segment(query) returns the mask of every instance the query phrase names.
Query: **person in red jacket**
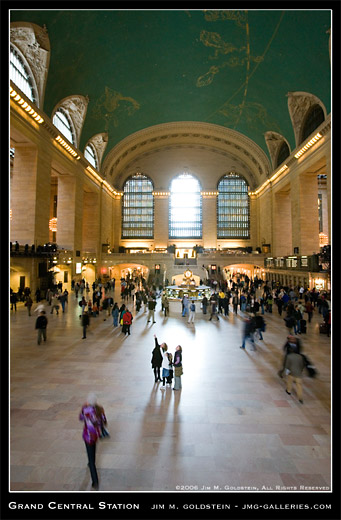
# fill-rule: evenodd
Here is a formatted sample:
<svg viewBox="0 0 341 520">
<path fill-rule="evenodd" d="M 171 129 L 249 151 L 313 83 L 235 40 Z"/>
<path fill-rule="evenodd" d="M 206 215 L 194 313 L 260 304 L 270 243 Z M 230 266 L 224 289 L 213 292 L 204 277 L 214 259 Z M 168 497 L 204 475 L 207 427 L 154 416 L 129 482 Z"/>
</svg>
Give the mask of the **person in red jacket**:
<svg viewBox="0 0 341 520">
<path fill-rule="evenodd" d="M 122 317 L 123 321 L 122 331 L 126 336 L 126 334 L 130 335 L 130 327 L 132 323 L 133 317 L 131 313 L 128 308 L 127 308 Z"/>
</svg>

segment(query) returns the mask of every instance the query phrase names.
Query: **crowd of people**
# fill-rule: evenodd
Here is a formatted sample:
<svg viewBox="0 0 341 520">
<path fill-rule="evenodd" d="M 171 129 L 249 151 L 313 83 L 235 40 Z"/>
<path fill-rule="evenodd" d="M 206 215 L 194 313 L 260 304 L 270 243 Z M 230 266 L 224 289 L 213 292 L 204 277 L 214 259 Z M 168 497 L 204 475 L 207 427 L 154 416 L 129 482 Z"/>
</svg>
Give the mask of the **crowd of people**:
<svg viewBox="0 0 341 520">
<path fill-rule="evenodd" d="M 256 350 L 258 341 L 263 341 L 263 335 L 266 330 L 266 317 L 276 312 L 283 320 L 283 329 L 287 331 L 287 338 L 283 348 L 282 366 L 278 372 L 279 377 L 285 378 L 285 391 L 291 396 L 294 384 L 298 400 L 303 405 L 302 377 L 305 368 L 310 367 L 311 372 L 316 373 L 312 364 L 303 353 L 300 337 L 318 314 L 322 319 L 328 336 L 330 335 L 331 321 L 330 294 L 307 288 L 274 286 L 256 278 L 252 280 L 246 277 L 241 280 L 207 280 L 212 292 L 209 298 L 205 296 L 201 301 L 191 300 L 185 293 L 182 298 L 178 319 L 186 318 L 189 325 L 194 325 L 199 309 L 202 319 L 209 321 L 229 317 L 230 313 L 240 316 L 243 321 L 241 349 L 245 350 L 249 342 L 252 350 Z M 102 316 L 104 321 L 111 316 L 114 329 L 120 327 L 122 334 L 129 336 L 134 318 L 141 312 L 146 316 L 146 323 L 156 323 L 155 314 L 158 298 L 165 318 L 169 316 L 169 301 L 166 291 L 154 285 L 149 285 L 142 275 L 134 279 L 128 276 L 120 280 L 119 298 L 115 302 L 115 279 L 103 283 L 100 278 L 90 286 L 86 280 L 72 281 L 71 287 L 80 308 L 80 317 L 83 334 L 82 339 L 86 339 L 91 318 Z M 155 334 L 151 362 L 155 384 L 161 383 L 159 388 L 164 392 L 168 387 L 179 392 L 182 388 L 181 378 L 183 373 L 182 360 L 182 347 L 177 345 L 172 355 L 166 342 L 159 343 Z M 96 443 L 98 439 L 104 436 L 106 420 L 104 410 L 97 403 L 96 398 L 92 393 L 81 410 L 80 418 L 84 423 L 83 437 L 86 447 L 93 487 L 98 488 L 98 477 L 95 464 Z M 34 312 L 38 313 L 35 326 L 38 344 L 47 341 L 48 320 L 46 316 L 47 308 L 42 301 L 44 295 L 51 314 L 58 314 L 61 307 L 63 314 L 67 309 L 69 294 L 60 282 L 50 289 L 43 295 L 38 288 L 34 294 L 37 305 Z M 23 300 L 31 317 L 33 301 L 30 289 L 26 288 L 17 294 L 11 290 L 11 310 L 16 311 L 16 302 Z"/>
</svg>

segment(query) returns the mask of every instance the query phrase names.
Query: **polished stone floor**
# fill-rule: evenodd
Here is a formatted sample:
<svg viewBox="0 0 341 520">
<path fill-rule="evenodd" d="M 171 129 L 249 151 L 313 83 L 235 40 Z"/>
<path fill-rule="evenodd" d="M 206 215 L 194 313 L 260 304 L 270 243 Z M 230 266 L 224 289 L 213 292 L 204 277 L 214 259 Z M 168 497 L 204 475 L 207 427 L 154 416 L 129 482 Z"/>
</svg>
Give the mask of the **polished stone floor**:
<svg viewBox="0 0 341 520">
<path fill-rule="evenodd" d="M 303 406 L 298 402 L 295 392 L 290 396 L 286 394 L 284 381 L 278 377 L 286 331 L 283 320 L 277 313 L 266 315 L 267 329 L 256 350 L 241 350 L 242 316 L 233 314 L 211 322 L 198 311 L 194 326 L 178 315 L 162 317 L 159 299 L 156 311 L 156 324 L 147 323 L 147 314 L 142 311 L 134 318 L 130 336 L 124 337 L 120 328 L 113 328 L 112 319 L 101 315 L 91 320 L 87 339 L 83 340 L 76 297 L 71 292 L 65 314 L 48 314 L 47 342 L 37 346 L 34 311 L 30 318 L 23 304 L 19 304 L 17 312 L 10 311 L 10 490 L 31 490 L 90 491 L 91 483 L 78 413 L 89 391 L 94 391 L 106 411 L 111 437 L 98 442 L 96 459 L 101 491 L 144 490 L 148 491 L 201 490 L 203 486 L 217 486 L 223 491 L 229 488 L 251 486 L 260 490 L 265 486 L 268 491 L 302 486 L 331 487 L 331 353 L 330 338 L 320 334 L 318 327 L 322 319 L 317 311 L 302 338 L 305 353 L 313 360 L 319 373 L 316 379 L 305 377 L 303 381 Z M 169 388 L 160 392 L 160 384 L 155 384 L 150 362 L 155 332 L 160 342 L 167 341 L 171 353 L 179 343 L 183 348 L 183 362 L 182 391 L 176 392 Z"/>
</svg>

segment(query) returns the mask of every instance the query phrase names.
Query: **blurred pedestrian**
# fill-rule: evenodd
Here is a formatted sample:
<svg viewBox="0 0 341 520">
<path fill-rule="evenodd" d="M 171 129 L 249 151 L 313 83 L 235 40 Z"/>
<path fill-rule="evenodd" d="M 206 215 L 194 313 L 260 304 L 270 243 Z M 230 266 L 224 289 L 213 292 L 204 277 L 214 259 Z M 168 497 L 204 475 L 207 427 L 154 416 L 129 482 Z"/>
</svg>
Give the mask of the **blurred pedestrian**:
<svg viewBox="0 0 341 520">
<path fill-rule="evenodd" d="M 254 334 L 255 326 L 253 320 L 249 317 L 251 316 L 248 316 L 244 318 L 244 324 L 243 339 L 242 346 L 240 346 L 241 349 L 245 349 L 245 345 L 247 340 L 249 340 L 252 344 L 252 345 L 253 350 L 256 350 L 254 340 Z"/>
<path fill-rule="evenodd" d="M 293 382 L 295 382 L 297 395 L 300 403 L 303 404 L 302 379 L 302 373 L 305 366 L 305 362 L 303 357 L 293 348 L 289 347 L 287 356 L 285 364 L 285 369 L 287 376 L 286 393 L 291 396 L 291 393 Z"/>
<path fill-rule="evenodd" d="M 86 330 L 90 323 L 89 313 L 86 311 L 85 310 L 81 316 L 81 323 L 83 330 L 83 335 L 82 339 L 86 339 Z"/>
<path fill-rule="evenodd" d="M 196 307 L 194 301 L 192 301 L 189 307 L 190 308 L 190 312 L 189 316 L 188 323 L 192 322 L 194 324 L 195 319 Z"/>
<path fill-rule="evenodd" d="M 91 393 L 88 396 L 87 401 L 82 408 L 78 419 L 84 422 L 83 434 L 82 436 L 85 443 L 88 459 L 88 464 L 92 480 L 92 487 L 98 490 L 99 481 L 95 462 L 96 452 L 96 444 L 101 435 L 101 428 L 102 422 L 106 422 L 104 409 L 99 417 L 96 407 L 98 406 L 95 394 Z"/>
<path fill-rule="evenodd" d="M 36 320 L 35 329 L 38 331 L 37 342 L 39 346 L 41 342 L 41 337 L 43 337 L 45 343 L 47 336 L 46 332 L 48 321 L 46 317 L 45 312 L 43 309 L 40 313 L 40 314 Z"/>
<path fill-rule="evenodd" d="M 31 316 L 31 310 L 33 303 L 33 301 L 30 295 L 28 295 L 26 299 L 25 306 L 27 307 L 28 311 L 28 315 Z"/>
</svg>

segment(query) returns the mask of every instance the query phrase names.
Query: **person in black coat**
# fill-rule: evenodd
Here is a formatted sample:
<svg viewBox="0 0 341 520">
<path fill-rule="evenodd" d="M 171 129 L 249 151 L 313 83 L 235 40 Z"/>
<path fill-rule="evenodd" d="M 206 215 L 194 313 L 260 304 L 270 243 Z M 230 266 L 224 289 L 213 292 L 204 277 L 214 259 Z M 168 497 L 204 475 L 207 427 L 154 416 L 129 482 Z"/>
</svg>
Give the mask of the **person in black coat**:
<svg viewBox="0 0 341 520">
<path fill-rule="evenodd" d="M 160 372 L 161 364 L 162 366 L 163 357 L 161 353 L 161 348 L 166 344 L 164 343 L 160 346 L 158 343 L 157 337 L 154 335 L 155 342 L 155 346 L 152 352 L 152 360 L 151 358 L 152 369 L 154 370 L 155 382 L 161 381 Z"/>
<path fill-rule="evenodd" d="M 86 339 L 86 332 L 87 326 L 89 326 L 90 321 L 88 312 L 84 312 L 81 316 L 81 324 L 83 328 L 83 335 L 82 339 Z"/>
</svg>

